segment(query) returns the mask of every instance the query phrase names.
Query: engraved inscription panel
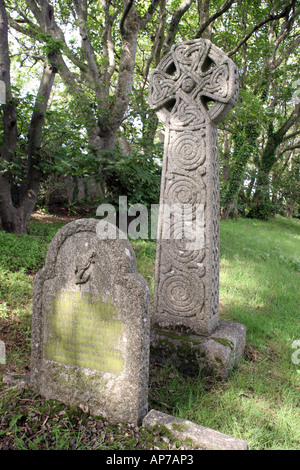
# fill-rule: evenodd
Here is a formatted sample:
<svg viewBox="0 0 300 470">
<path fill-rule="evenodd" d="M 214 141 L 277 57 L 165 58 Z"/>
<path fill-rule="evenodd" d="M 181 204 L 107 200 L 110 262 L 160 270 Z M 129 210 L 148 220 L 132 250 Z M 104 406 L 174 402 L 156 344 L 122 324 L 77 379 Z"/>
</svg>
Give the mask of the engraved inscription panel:
<svg viewBox="0 0 300 470">
<path fill-rule="evenodd" d="M 123 324 L 116 318 L 117 310 L 112 304 L 102 302 L 102 298 L 86 293 L 61 291 L 52 302 L 52 311 L 49 315 L 50 329 L 51 334 L 47 339 L 45 347 L 45 358 L 53 361 L 114 374 L 122 373 L 124 362 L 121 351 L 117 348 L 123 336 Z"/>
</svg>

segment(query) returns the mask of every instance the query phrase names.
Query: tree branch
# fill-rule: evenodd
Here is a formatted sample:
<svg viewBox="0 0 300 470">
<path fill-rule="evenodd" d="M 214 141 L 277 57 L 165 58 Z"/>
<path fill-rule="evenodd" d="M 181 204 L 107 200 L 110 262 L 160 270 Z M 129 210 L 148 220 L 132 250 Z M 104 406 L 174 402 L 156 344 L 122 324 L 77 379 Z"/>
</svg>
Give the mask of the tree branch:
<svg viewBox="0 0 300 470">
<path fill-rule="evenodd" d="M 255 32 L 268 22 L 280 19 L 286 16 L 290 10 L 292 5 L 288 5 L 283 11 L 276 15 L 271 14 L 263 20 L 256 24 L 246 35 L 237 45 L 233 50 L 227 53 L 229 57 L 234 55 L 248 40 Z"/>
<path fill-rule="evenodd" d="M 146 13 L 142 19 L 141 17 L 140 27 L 141 29 L 145 28 L 145 27 L 152 17 L 156 10 L 161 0 L 152 0 L 152 1 Z"/>
<path fill-rule="evenodd" d="M 28 28 L 22 25 L 15 19 L 11 16 L 8 17 L 10 26 L 17 31 L 43 44 L 45 43 L 45 39 L 37 33 L 45 33 L 45 25 L 43 17 L 40 18 L 41 23 L 34 24 L 24 16 L 24 20 L 25 20 L 29 27 Z M 64 45 L 64 52 L 67 58 L 77 67 L 85 74 L 88 74 L 89 70 L 87 66 L 81 61 L 76 57 L 68 47 L 66 43 L 64 35 L 62 31 L 54 21 L 53 29 L 49 33 L 54 40 L 60 40 Z"/>
<path fill-rule="evenodd" d="M 142 86 L 142 90 L 145 87 L 149 73 L 150 67 L 154 58 L 154 66 L 157 66 L 159 62 L 162 48 L 164 39 L 164 35 L 166 20 L 166 0 L 161 0 L 160 14 L 160 18 L 158 27 L 156 32 L 155 39 L 152 46 L 150 55 L 147 59 L 143 75 Z"/>
<path fill-rule="evenodd" d="M 284 137 L 285 135 L 295 122 L 299 119 L 300 111 L 300 104 L 297 104 L 294 109 L 290 116 L 287 120 L 277 132 L 277 133 L 282 135 Z"/>
<path fill-rule="evenodd" d="M 180 6 L 175 11 L 171 20 L 166 39 L 165 39 L 163 48 L 162 55 L 164 55 L 169 51 L 170 47 L 174 44 L 175 38 L 179 28 L 179 24 L 181 19 L 195 1 L 196 0 L 183 0 Z"/>
<path fill-rule="evenodd" d="M 26 0 L 26 4 L 33 14 L 38 24 L 41 26 L 43 25 L 43 16 L 35 0 Z M 45 30 L 44 31 L 45 33 Z"/>
<path fill-rule="evenodd" d="M 275 69 L 282 63 L 284 59 L 290 55 L 294 48 L 298 46 L 300 43 L 300 34 L 293 42 L 289 47 L 285 48 L 277 60 L 273 60 L 273 56 L 269 63 L 269 66 L 270 70 L 274 70 Z"/>
<path fill-rule="evenodd" d="M 298 130 L 290 134 L 285 136 L 283 140 L 284 141 L 285 141 L 296 136 L 300 134 L 300 130 Z"/>
<path fill-rule="evenodd" d="M 48 57 L 48 62 L 44 67 L 44 68 L 32 115 L 28 133 L 28 167 L 27 176 L 23 190 L 23 196 L 30 191 L 37 197 L 40 182 L 41 170 L 38 169 L 38 165 L 41 158 L 40 149 L 42 135 L 42 131 L 45 119 L 45 116 L 49 101 L 55 78 L 58 69 L 52 65 L 56 62 L 57 52 L 51 52 Z M 43 22 L 46 34 L 50 34 L 51 29 L 54 27 L 54 8 L 45 0 L 40 0 L 42 10 Z"/>
<path fill-rule="evenodd" d="M 120 23 L 120 32 L 122 37 L 124 37 L 126 34 L 126 27 L 125 23 L 128 16 L 132 7 L 133 7 L 134 3 L 135 0 L 128 0 L 123 12 Z M 124 3 L 125 5 L 125 0 Z"/>
<path fill-rule="evenodd" d="M 97 61 L 95 55 L 94 50 L 91 45 L 87 27 L 86 23 L 87 21 L 87 4 L 86 0 L 73 0 L 75 8 L 79 23 L 80 34 L 82 38 L 82 43 L 83 49 L 85 53 L 86 59 L 90 70 L 95 84 L 99 84 L 100 76 Z M 96 85 L 96 89 L 98 88 Z"/>
<path fill-rule="evenodd" d="M 16 107 L 11 90 L 10 61 L 8 38 L 8 20 L 4 0 L 0 0 L 0 79 L 5 85 L 5 90 L 6 104 L 1 105 L 3 113 L 3 137 L 1 151 L 1 160 L 11 161 L 16 151 L 17 137 L 18 132 L 17 129 L 17 112 Z M 1 199 L 1 193 L 0 195 L 0 201 Z"/>
<path fill-rule="evenodd" d="M 300 141 L 296 141 L 298 142 L 292 143 L 286 147 L 283 148 L 278 150 L 277 155 L 276 162 L 278 162 L 283 154 L 287 152 L 289 152 L 289 156 L 286 159 L 283 165 L 283 169 L 286 167 L 290 158 L 293 154 L 296 149 L 300 148 Z M 284 139 L 283 140 L 284 142 Z"/>
<path fill-rule="evenodd" d="M 115 56 L 114 44 L 112 34 L 112 26 L 116 19 L 118 15 L 118 11 L 117 7 L 112 15 L 110 15 L 109 10 L 111 4 L 111 0 L 101 0 L 101 4 L 103 8 L 105 16 L 105 22 L 102 35 L 103 49 L 104 60 L 103 71 L 102 75 L 103 75 L 105 83 L 108 83 L 113 74 L 115 70 L 116 63 Z"/>
<path fill-rule="evenodd" d="M 38 36 L 38 32 L 43 32 L 40 28 L 35 25 L 34 29 L 28 28 L 22 25 L 16 20 L 10 16 L 8 16 L 9 25 L 15 30 L 23 34 L 24 35 L 43 43 L 43 40 Z"/>
<path fill-rule="evenodd" d="M 200 38 L 201 38 L 203 33 L 209 25 L 213 22 L 230 8 L 237 0 L 225 0 L 225 1 L 217 12 L 205 21 L 205 22 L 198 31 L 195 36 L 195 39 Z"/>
<path fill-rule="evenodd" d="M 291 145 L 287 147 L 286 147 L 279 152 L 277 160 L 282 156 L 285 152 L 294 150 L 298 148 L 300 148 L 300 142 L 298 142 L 296 143 Z"/>
</svg>

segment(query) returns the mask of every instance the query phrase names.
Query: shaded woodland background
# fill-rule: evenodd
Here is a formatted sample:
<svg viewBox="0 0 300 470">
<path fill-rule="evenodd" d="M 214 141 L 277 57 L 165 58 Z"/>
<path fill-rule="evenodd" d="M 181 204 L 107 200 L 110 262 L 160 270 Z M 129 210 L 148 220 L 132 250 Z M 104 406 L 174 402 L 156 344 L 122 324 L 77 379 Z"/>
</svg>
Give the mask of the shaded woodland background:
<svg viewBox="0 0 300 470">
<path fill-rule="evenodd" d="M 299 59 L 300 27 L 299 22 L 300 0 L 247 0 L 135 0 L 0 0 L 0 79 L 6 84 L 6 104 L 1 105 L 0 136 L 0 214 L 3 231 L 27 234 L 31 215 L 36 205 L 43 207 L 59 203 L 71 208 L 79 200 L 86 200 L 93 215 L 101 202 L 117 203 L 119 196 L 126 195 L 130 205 L 137 202 L 147 205 L 158 203 L 159 195 L 164 129 L 148 106 L 148 75 L 175 42 L 197 38 L 207 38 L 227 53 L 238 67 L 240 76 L 240 96 L 238 104 L 219 127 L 219 144 L 221 179 L 221 216 L 223 220 L 239 216 L 266 219 L 278 214 L 288 217 L 300 217 L 299 159 L 299 118 L 300 100 Z"/>
</svg>

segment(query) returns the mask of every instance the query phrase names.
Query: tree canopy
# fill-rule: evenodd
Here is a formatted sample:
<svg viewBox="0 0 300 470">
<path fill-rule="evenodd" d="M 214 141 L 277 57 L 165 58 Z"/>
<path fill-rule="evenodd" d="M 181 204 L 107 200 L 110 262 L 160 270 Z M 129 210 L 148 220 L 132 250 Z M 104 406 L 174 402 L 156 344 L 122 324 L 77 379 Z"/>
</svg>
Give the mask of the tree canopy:
<svg viewBox="0 0 300 470">
<path fill-rule="evenodd" d="M 121 195 L 128 195 L 130 202 L 158 203 L 163 137 L 163 129 L 148 104 L 148 79 L 151 71 L 175 42 L 202 37 L 209 39 L 226 53 L 238 66 L 240 78 L 240 96 L 238 105 L 219 127 L 219 144 L 221 175 L 221 213 L 223 219 L 240 212 L 243 216 L 266 218 L 277 212 L 287 215 L 299 216 L 299 101 L 298 60 L 300 43 L 299 0 L 246 0 L 50 0 L 0 0 L 0 78 L 6 85 L 6 103 L 1 105 L 0 215 L 3 228 L 8 231 L 27 232 L 30 215 L 36 203 L 41 185 L 51 174 L 96 175 L 101 184 L 103 200 L 114 201 Z"/>
</svg>

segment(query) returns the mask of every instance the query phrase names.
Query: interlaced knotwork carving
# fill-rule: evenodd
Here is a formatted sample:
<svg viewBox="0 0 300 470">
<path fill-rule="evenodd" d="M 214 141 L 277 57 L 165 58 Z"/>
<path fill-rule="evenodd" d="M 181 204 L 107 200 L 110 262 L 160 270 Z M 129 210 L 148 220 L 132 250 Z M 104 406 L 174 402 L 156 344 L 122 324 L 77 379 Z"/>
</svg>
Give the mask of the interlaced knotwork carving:
<svg viewBox="0 0 300 470">
<path fill-rule="evenodd" d="M 154 318 L 159 325 L 177 328 L 181 326 L 201 334 L 208 334 L 217 326 L 218 318 L 219 286 L 219 174 L 217 132 L 217 123 L 221 121 L 236 103 L 238 98 L 238 74 L 235 65 L 223 52 L 207 40 L 199 39 L 174 45 L 153 72 L 150 79 L 150 104 L 166 127 L 164 159 L 161 189 L 161 203 L 157 253 L 154 304 Z M 170 215 L 170 207 L 174 208 L 171 216 L 170 239 L 163 239 L 166 224 Z M 184 222 L 180 222 L 180 215 L 184 215 Z"/>
</svg>

